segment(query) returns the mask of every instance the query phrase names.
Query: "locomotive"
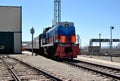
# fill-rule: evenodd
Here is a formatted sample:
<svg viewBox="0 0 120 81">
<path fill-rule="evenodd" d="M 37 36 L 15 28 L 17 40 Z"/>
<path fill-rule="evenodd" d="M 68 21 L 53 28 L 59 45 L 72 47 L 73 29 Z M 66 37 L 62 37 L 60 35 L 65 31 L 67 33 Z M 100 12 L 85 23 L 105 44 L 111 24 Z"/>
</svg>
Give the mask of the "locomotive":
<svg viewBox="0 0 120 81">
<path fill-rule="evenodd" d="M 57 24 L 52 27 L 48 27 L 43 30 L 43 33 L 38 36 L 38 37 L 33 40 L 33 47 L 35 51 L 35 49 L 39 50 L 40 54 L 45 54 L 50 57 L 53 57 L 61 59 L 72 59 L 78 57 L 76 56 L 81 54 L 80 53 L 79 43 L 75 43 L 77 42 L 77 36 L 76 38 L 74 23 L 72 22 L 58 22 Z M 29 48 L 30 50 L 31 46 L 31 43 L 27 44 L 29 45 L 26 45 L 27 50 Z"/>
</svg>

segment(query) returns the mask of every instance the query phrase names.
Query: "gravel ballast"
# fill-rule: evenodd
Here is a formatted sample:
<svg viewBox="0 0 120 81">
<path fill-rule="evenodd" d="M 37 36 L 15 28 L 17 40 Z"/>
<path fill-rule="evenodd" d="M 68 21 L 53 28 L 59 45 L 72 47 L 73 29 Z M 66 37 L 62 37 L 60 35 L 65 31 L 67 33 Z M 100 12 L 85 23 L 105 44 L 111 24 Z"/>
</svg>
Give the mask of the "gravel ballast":
<svg viewBox="0 0 120 81">
<path fill-rule="evenodd" d="M 80 55 L 79 57 L 94 58 L 95 59 L 103 60 L 111 62 L 111 57 L 109 56 L 103 56 L 91 55 Z M 120 57 L 112 57 L 112 62 L 115 62 L 120 63 Z"/>
<path fill-rule="evenodd" d="M 37 56 L 25 55 L 11 55 L 11 56 L 19 59 L 32 65 L 39 67 L 41 69 L 43 69 L 50 73 L 51 73 L 56 76 L 63 78 L 64 80 L 79 81 L 109 81 L 104 78 L 106 77 L 102 77 L 99 75 L 93 74 L 93 73 L 86 70 L 81 69 L 73 67 L 70 66 L 63 63 L 54 61 L 50 59 L 45 58 L 41 56 Z"/>
</svg>

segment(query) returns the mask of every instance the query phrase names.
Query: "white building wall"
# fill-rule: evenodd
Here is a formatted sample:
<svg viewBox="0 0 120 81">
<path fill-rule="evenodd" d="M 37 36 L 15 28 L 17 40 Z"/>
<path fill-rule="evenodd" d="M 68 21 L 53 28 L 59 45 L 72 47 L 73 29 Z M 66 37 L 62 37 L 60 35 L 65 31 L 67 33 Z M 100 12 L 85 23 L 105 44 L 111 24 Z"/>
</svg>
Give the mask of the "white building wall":
<svg viewBox="0 0 120 81">
<path fill-rule="evenodd" d="M 1 30 L 7 32 L 5 31 L 10 31 L 8 32 L 12 31 L 11 32 L 15 31 L 13 32 L 17 31 L 21 31 L 20 27 L 21 29 L 20 25 L 21 27 L 21 22 L 20 24 L 21 20 L 21 18 L 20 20 L 21 16 L 20 7 L 7 7 L 1 6 L 0 9 L 0 32 Z"/>
<path fill-rule="evenodd" d="M 21 38 L 21 34 L 19 33 L 14 33 L 14 53 L 21 53 L 21 40 L 20 42 Z"/>
</svg>

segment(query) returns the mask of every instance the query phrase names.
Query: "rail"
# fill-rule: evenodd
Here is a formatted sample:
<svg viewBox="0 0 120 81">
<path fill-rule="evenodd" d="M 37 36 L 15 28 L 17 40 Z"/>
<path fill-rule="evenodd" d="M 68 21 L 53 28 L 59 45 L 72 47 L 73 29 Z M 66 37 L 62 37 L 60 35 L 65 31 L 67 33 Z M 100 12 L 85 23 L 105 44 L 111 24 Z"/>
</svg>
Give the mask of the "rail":
<svg viewBox="0 0 120 81">
<path fill-rule="evenodd" d="M 76 60 L 72 60 L 74 61 L 64 61 L 62 62 L 70 65 L 73 66 L 80 68 L 86 69 L 100 74 L 110 77 L 114 79 L 119 79 L 120 81 L 120 69 L 118 68 L 114 68 L 106 66 L 95 64 L 82 61 Z"/>
<path fill-rule="evenodd" d="M 53 81 L 64 81 L 58 77 L 56 77 L 48 73 L 43 71 L 36 67 L 22 61 L 16 58 L 10 57 L 8 57 L 18 61 L 23 64 L 27 65 L 27 66 L 32 68 L 41 73 L 52 80 Z"/>
<path fill-rule="evenodd" d="M 6 61 L 2 58 L 1 57 L 2 60 L 5 64 L 7 66 L 8 70 L 12 75 L 12 76 L 15 80 L 16 81 L 21 81 L 21 80 L 16 74 L 7 62 L 5 62 Z"/>
</svg>

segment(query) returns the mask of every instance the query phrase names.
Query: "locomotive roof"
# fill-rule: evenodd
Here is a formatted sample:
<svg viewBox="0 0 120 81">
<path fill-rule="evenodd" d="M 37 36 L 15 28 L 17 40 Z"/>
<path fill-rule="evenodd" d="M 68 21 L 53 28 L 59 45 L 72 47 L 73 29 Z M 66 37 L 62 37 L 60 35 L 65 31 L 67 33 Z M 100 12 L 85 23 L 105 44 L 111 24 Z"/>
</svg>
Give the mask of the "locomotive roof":
<svg viewBox="0 0 120 81">
<path fill-rule="evenodd" d="M 74 25 L 74 23 L 72 22 L 58 22 L 57 26 L 62 25 L 69 24 L 69 26 Z"/>
<path fill-rule="evenodd" d="M 72 22 L 58 22 L 57 24 L 50 28 L 47 32 L 49 32 L 56 28 L 57 27 L 61 25 L 63 26 L 68 24 L 70 26 L 74 26 L 74 23 Z"/>
</svg>

